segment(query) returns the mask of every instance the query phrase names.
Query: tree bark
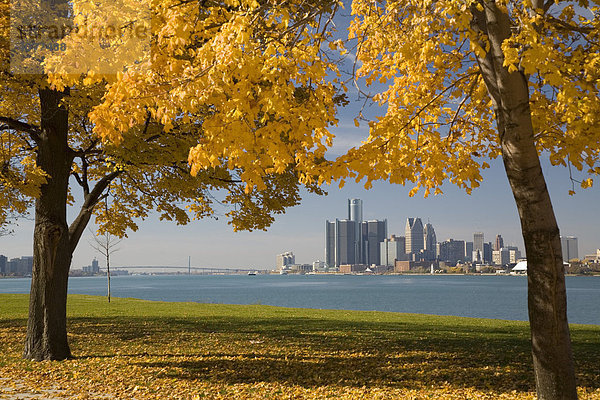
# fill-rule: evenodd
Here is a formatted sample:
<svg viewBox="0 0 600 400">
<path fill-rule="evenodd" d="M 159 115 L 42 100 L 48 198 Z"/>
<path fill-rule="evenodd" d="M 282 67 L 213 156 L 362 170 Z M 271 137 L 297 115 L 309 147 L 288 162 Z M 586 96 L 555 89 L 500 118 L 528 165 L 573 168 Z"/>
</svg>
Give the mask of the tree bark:
<svg viewBox="0 0 600 400">
<path fill-rule="evenodd" d="M 478 59 L 483 77 L 494 105 L 505 170 L 513 193 L 519 214 L 527 257 L 528 281 L 528 305 L 534 368 L 538 400 L 577 399 L 577 394 L 567 314 L 566 290 L 559 230 L 536 149 L 529 102 L 528 79 L 520 70 L 510 73 L 503 64 L 504 56 L 501 48 L 502 42 L 511 35 L 509 16 L 497 7 L 494 1 L 482 1 L 485 10 L 473 12 L 475 29 L 486 33 L 490 49 L 485 58 Z"/>
<path fill-rule="evenodd" d="M 41 186 L 41 193 L 35 204 L 34 256 L 29 309 L 29 316 L 24 354 L 25 358 L 35 360 L 59 360 L 69 358 L 71 354 L 67 339 L 66 321 L 67 281 L 72 257 L 66 215 L 68 183 L 73 156 L 68 144 L 68 112 L 61 101 L 68 91 L 60 92 L 48 89 L 40 89 L 39 93 L 41 114 L 41 134 L 38 142 L 37 163 L 48 175 L 47 182 Z"/>
<path fill-rule="evenodd" d="M 504 110 L 504 117 L 499 117 L 499 123 L 503 160 L 508 179 L 513 192 L 520 218 L 527 258 L 528 286 L 528 306 L 536 387 L 538 400 L 576 399 L 577 395 L 569 329 L 567 317 L 567 305 L 565 281 L 559 230 L 535 146 L 528 103 L 527 106 L 520 107 L 513 111 Z"/>
<path fill-rule="evenodd" d="M 107 295 L 108 301 L 110 304 L 111 298 L 111 287 L 110 268 L 110 258 L 108 254 L 106 258 L 107 270 Z"/>
</svg>

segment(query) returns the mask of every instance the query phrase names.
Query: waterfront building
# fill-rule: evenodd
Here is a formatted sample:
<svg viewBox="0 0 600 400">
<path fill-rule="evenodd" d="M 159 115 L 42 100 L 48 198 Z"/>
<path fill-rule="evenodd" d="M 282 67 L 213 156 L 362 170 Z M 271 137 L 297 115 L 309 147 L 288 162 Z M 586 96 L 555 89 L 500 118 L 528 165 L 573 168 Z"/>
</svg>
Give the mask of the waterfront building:
<svg viewBox="0 0 600 400">
<path fill-rule="evenodd" d="M 342 273 L 346 274 L 355 273 L 363 273 L 367 269 L 367 265 L 361 264 L 343 264 L 339 266 L 339 272 Z"/>
<path fill-rule="evenodd" d="M 517 247 L 513 246 L 507 246 L 506 248 L 509 252 L 509 263 L 512 264 L 516 264 L 521 258 L 521 253 Z"/>
<path fill-rule="evenodd" d="M 596 253 L 594 254 L 585 255 L 584 262 L 591 263 L 600 263 L 600 249 L 596 249 Z"/>
<path fill-rule="evenodd" d="M 295 257 L 293 253 L 294 252 L 284 252 L 286 253 L 278 254 L 276 257 L 276 265 L 277 269 L 284 269 L 291 265 L 295 265 Z"/>
<path fill-rule="evenodd" d="M 99 263 L 97 259 L 95 258 L 94 258 L 91 265 L 92 269 L 92 273 L 97 274 L 100 272 Z"/>
<path fill-rule="evenodd" d="M 363 213 L 362 208 L 363 202 L 359 199 L 348 199 L 348 219 L 342 220 L 326 221 L 326 237 L 325 260 L 326 265 L 330 268 L 339 267 L 344 264 L 379 264 L 381 256 L 380 253 L 380 242 L 384 241 L 387 235 L 387 220 L 382 221 L 378 220 L 362 221 L 362 217 Z"/>
<path fill-rule="evenodd" d="M 426 261 L 416 261 L 408 260 L 400 261 L 395 261 L 394 272 L 398 273 L 407 272 L 412 270 L 419 269 L 424 272 L 426 271 L 430 271 L 433 263 Z"/>
<path fill-rule="evenodd" d="M 15 258 L 8 260 L 5 256 L 4 275 L 19 276 L 28 276 L 32 274 L 33 264 L 33 256 L 23 256 L 19 258 Z"/>
<path fill-rule="evenodd" d="M 484 248 L 484 234 L 481 232 L 475 232 L 473 235 L 473 252 L 478 251 L 480 251 L 483 256 Z"/>
<path fill-rule="evenodd" d="M 483 261 L 483 255 L 481 251 L 479 250 L 473 250 L 471 260 L 471 262 L 476 263 L 482 263 Z"/>
<path fill-rule="evenodd" d="M 363 240 L 362 251 L 363 249 L 363 254 L 362 263 L 368 265 L 381 265 L 381 250 L 380 243 L 384 242 L 387 236 L 387 219 L 383 220 L 373 220 L 362 222 L 362 232 L 361 236 Z"/>
<path fill-rule="evenodd" d="M 363 262 L 365 257 L 364 254 L 364 243 L 363 232 L 364 230 L 362 226 L 363 222 L 363 201 L 360 199 L 354 198 L 352 199 L 348 199 L 348 220 L 355 223 L 354 254 L 354 258 L 358 264 L 358 262 Z"/>
<path fill-rule="evenodd" d="M 563 260 L 564 262 L 568 262 L 573 259 L 578 259 L 578 241 L 577 237 L 571 236 L 560 236 L 561 241 Z"/>
<path fill-rule="evenodd" d="M 322 271 L 326 269 L 326 266 L 325 262 L 320 260 L 317 260 L 313 262 L 313 271 Z"/>
<path fill-rule="evenodd" d="M 346 220 L 340 220 L 336 219 L 334 223 L 327 221 L 326 236 L 327 234 L 326 253 L 326 262 L 329 267 L 338 267 L 343 264 L 355 264 L 359 263 L 357 251 L 358 245 L 356 241 L 356 231 L 358 226 L 354 221 Z"/>
<path fill-rule="evenodd" d="M 506 265 L 510 263 L 510 253 L 508 249 L 506 248 L 502 248 L 499 250 L 494 250 L 492 253 L 492 261 L 493 265 L 502 266 Z"/>
<path fill-rule="evenodd" d="M 336 267 L 336 223 L 334 222 L 326 221 L 325 238 L 325 256 L 324 260 L 327 267 L 332 268 Z"/>
<path fill-rule="evenodd" d="M 495 251 L 497 251 L 503 248 L 504 248 L 504 244 L 502 236 L 499 233 L 496 237 L 493 249 Z"/>
<path fill-rule="evenodd" d="M 458 240 L 448 239 L 440 244 L 440 252 L 438 256 L 439 260 L 445 262 L 450 265 L 454 265 L 458 262 L 464 260 L 464 250 L 465 244 L 463 240 Z"/>
<path fill-rule="evenodd" d="M 7 257 L 3 255 L 0 255 L 0 275 L 6 275 L 6 271 Z"/>
<path fill-rule="evenodd" d="M 363 210 L 363 203 L 361 199 L 355 199 L 348 199 L 348 219 L 352 221 L 361 222 L 362 222 Z"/>
<path fill-rule="evenodd" d="M 326 221 L 326 238 L 325 261 L 327 267 L 331 268 L 338 267 L 343 264 L 359 264 L 362 260 L 362 249 L 363 245 L 362 240 L 362 206 L 363 204 L 361 199 L 348 199 L 348 219 L 341 220 L 337 219 L 334 222 Z"/>
<path fill-rule="evenodd" d="M 392 235 L 389 239 L 384 239 L 384 241 L 380 243 L 380 253 L 381 257 L 380 262 L 381 265 L 393 267 L 396 260 L 406 260 L 405 247 L 405 237 Z"/>
<path fill-rule="evenodd" d="M 424 236 L 424 260 L 429 261 L 435 260 L 437 257 L 436 248 L 437 240 L 434 228 L 431 223 L 427 223 L 424 228 L 423 234 Z"/>
<path fill-rule="evenodd" d="M 94 258 L 91 265 L 82 267 L 83 273 L 86 274 L 92 275 L 96 275 L 100 273 L 99 265 L 98 260 Z M 111 274 L 112 276 L 112 271 Z"/>
<path fill-rule="evenodd" d="M 288 269 L 293 272 L 304 273 L 310 272 L 314 269 L 312 264 L 292 264 L 286 267 Z"/>
<path fill-rule="evenodd" d="M 406 247 L 406 254 L 416 254 L 421 252 L 424 248 L 424 237 L 423 226 L 420 218 L 407 218 L 405 229 Z"/>
<path fill-rule="evenodd" d="M 465 255 L 464 260 L 468 262 L 471 262 L 472 260 L 473 246 L 473 242 L 467 242 L 469 241 L 465 242 L 465 248 L 464 253 Z"/>
<path fill-rule="evenodd" d="M 513 274 L 527 274 L 527 261 L 525 260 L 521 260 L 513 267 L 510 273 Z"/>
<path fill-rule="evenodd" d="M 486 242 L 488 243 L 484 243 L 483 248 L 483 259 L 485 263 L 491 263 L 492 261 L 492 243 L 490 242 Z"/>
</svg>

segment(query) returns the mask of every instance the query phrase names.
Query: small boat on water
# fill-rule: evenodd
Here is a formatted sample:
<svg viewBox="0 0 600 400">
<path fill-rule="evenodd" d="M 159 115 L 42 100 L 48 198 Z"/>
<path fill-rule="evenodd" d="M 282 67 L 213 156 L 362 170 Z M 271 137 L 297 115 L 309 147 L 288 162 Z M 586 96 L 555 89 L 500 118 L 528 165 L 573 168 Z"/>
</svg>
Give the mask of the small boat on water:
<svg viewBox="0 0 600 400">
<path fill-rule="evenodd" d="M 253 276 L 257 275 L 258 271 L 249 271 L 248 274 L 249 276 Z"/>
</svg>

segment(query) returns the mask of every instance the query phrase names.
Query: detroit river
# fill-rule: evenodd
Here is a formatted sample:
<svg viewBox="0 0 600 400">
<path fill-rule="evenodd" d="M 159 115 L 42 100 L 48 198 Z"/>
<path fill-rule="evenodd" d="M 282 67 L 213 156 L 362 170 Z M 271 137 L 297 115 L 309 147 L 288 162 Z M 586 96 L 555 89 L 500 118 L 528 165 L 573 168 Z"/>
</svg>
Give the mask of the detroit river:
<svg viewBox="0 0 600 400">
<path fill-rule="evenodd" d="M 527 304 L 526 276 L 404 275 L 374 276 L 318 275 L 258 275 L 254 276 L 240 275 L 150 275 L 118 276 L 111 279 L 112 296 L 164 301 L 187 301 L 205 303 L 244 304 L 258 304 L 288 307 L 327 309 L 370 310 L 516 320 L 528 321 Z M 600 276 L 594 277 L 566 277 L 569 322 L 574 323 L 600 325 Z M 69 278 L 69 293 L 96 295 L 106 295 L 106 277 Z M 30 279 L 0 279 L 0 293 L 29 293 Z"/>
</svg>

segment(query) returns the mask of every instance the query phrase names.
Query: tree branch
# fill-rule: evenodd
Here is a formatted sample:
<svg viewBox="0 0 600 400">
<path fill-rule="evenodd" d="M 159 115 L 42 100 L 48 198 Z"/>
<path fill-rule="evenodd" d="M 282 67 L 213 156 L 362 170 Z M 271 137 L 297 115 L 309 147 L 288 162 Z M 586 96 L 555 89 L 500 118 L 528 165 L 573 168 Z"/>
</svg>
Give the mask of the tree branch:
<svg viewBox="0 0 600 400">
<path fill-rule="evenodd" d="M 23 132 L 28 133 L 30 136 L 36 143 L 40 141 L 41 136 L 41 131 L 39 127 L 11 118 L 5 117 L 0 116 L 0 122 L 5 123 L 8 128 Z"/>
<path fill-rule="evenodd" d="M 69 228 L 69 238 L 71 253 L 75 249 L 91 217 L 94 208 L 102 198 L 102 194 L 111 182 L 123 172 L 122 169 L 111 173 L 105 176 L 97 182 L 91 192 L 85 196 L 84 202 L 78 215 Z"/>
</svg>

